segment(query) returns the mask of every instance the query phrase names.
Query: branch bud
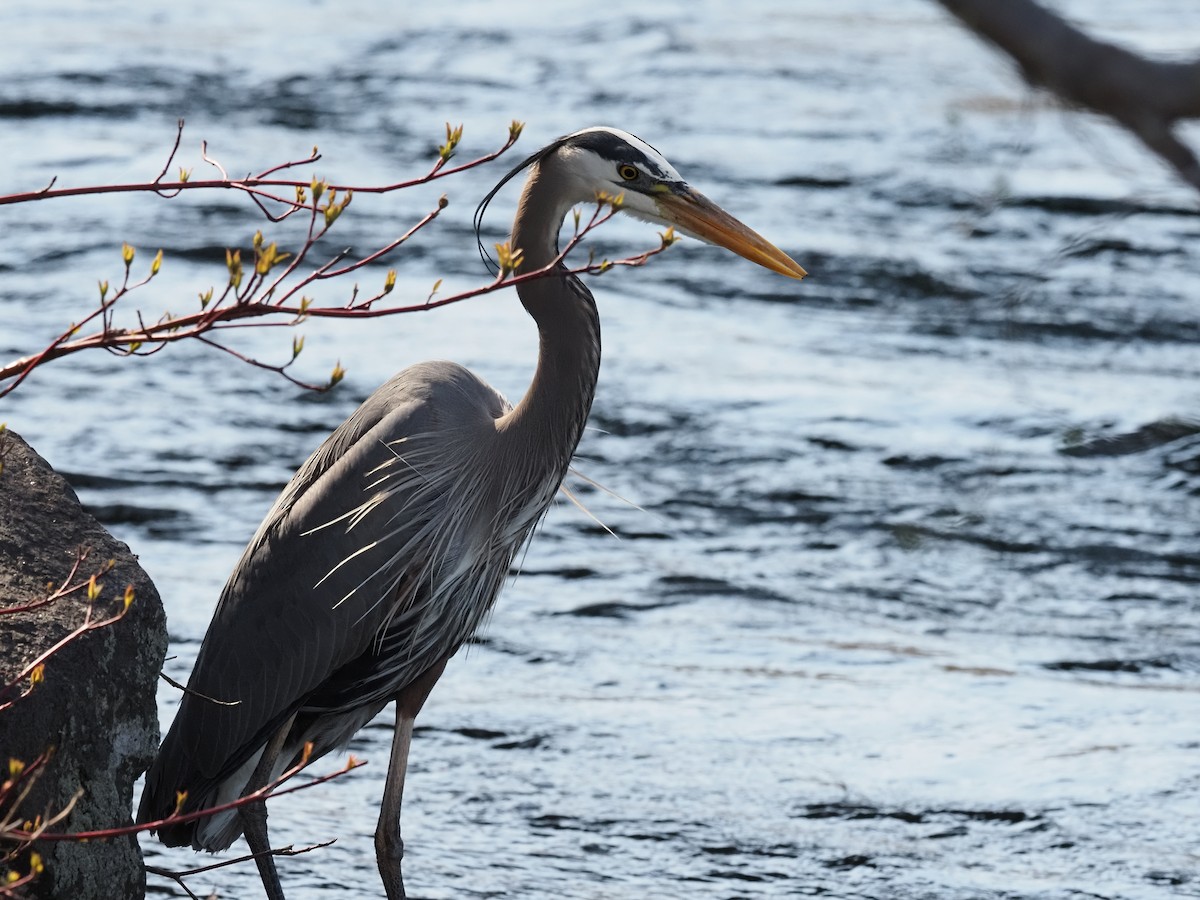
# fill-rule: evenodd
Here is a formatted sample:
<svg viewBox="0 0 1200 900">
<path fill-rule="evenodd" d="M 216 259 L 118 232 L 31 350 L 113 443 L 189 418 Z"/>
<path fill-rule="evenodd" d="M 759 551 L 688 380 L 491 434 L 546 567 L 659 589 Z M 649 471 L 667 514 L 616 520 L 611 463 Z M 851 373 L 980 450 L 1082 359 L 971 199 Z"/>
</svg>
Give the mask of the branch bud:
<svg viewBox="0 0 1200 900">
<path fill-rule="evenodd" d="M 256 251 L 255 270 L 258 275 L 267 275 L 276 264 L 289 258 L 291 254 L 278 252 L 275 241 L 263 248 L 261 242 L 256 235 Z"/>
<path fill-rule="evenodd" d="M 163 256 L 163 250 L 159 249 L 153 261 L 152 261 L 150 273 L 151 277 L 157 275 L 161 267 Z"/>
<path fill-rule="evenodd" d="M 443 162 L 449 160 L 461 139 L 463 132 L 463 126 L 452 127 L 449 123 L 446 123 L 446 143 L 440 146 L 438 150 L 440 158 Z"/>
<path fill-rule="evenodd" d="M 516 271 L 523 261 L 523 251 L 519 248 L 513 249 L 508 242 L 495 244 L 501 276 L 506 277 Z"/>
<path fill-rule="evenodd" d="M 240 254 L 240 250 L 233 250 L 227 249 L 226 254 L 227 267 L 230 273 L 230 278 L 229 282 L 235 289 L 240 286 L 242 279 L 242 267 Z"/>
<path fill-rule="evenodd" d="M 352 192 L 348 191 L 344 199 L 339 203 L 336 201 L 337 193 L 335 189 L 330 189 L 327 203 L 323 210 L 325 219 L 326 229 L 334 223 L 351 201 L 353 196 Z"/>
<path fill-rule="evenodd" d="M 126 268 L 129 268 L 135 256 L 135 249 L 127 243 L 122 243 L 122 258 Z"/>
<path fill-rule="evenodd" d="M 602 190 L 596 192 L 595 197 L 596 202 L 602 206 L 609 206 L 615 210 L 620 208 L 623 203 L 624 197 L 624 193 L 612 194 Z"/>
</svg>

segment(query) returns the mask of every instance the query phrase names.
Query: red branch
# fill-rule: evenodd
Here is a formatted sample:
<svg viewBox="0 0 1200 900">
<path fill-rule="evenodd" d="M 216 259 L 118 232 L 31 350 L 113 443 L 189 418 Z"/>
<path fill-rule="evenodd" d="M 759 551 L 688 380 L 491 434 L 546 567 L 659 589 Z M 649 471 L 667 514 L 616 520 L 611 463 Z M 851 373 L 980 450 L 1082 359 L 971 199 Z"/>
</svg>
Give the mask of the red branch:
<svg viewBox="0 0 1200 900">
<path fill-rule="evenodd" d="M 188 813 L 175 812 L 163 819 L 126 826 L 77 832 L 52 833 L 41 830 L 8 829 L 0 832 L 0 839 L 25 843 L 37 841 L 67 841 L 76 842 L 115 838 L 206 818 L 219 813 L 239 809 L 258 800 L 265 800 L 309 789 L 333 780 L 367 764 L 352 756 L 342 768 L 285 789 L 278 788 L 309 765 L 310 742 L 306 747 L 299 762 L 284 772 L 276 779 L 258 790 L 244 795 L 236 800 Z"/>
<path fill-rule="evenodd" d="M 88 591 L 88 601 L 83 621 L 73 630 L 26 664 L 10 681 L 0 687 L 0 713 L 31 693 L 40 679 L 40 673 L 46 662 L 65 647 L 88 633 L 108 626 L 120 620 L 126 614 L 133 599 L 132 589 L 127 589 L 124 603 L 119 611 L 103 619 L 94 619 L 98 579 L 110 571 L 114 564 L 111 560 L 107 562 L 88 578 L 71 583 L 89 550 L 80 550 L 67 578 L 59 588 L 53 591 L 45 598 L 23 605 L 0 609 L 0 614 L 12 614 L 36 609 L 84 590 Z M 24 682 L 28 682 L 23 690 L 14 696 L 14 691 Z"/>
<path fill-rule="evenodd" d="M 0 195 L 0 205 L 5 205 L 58 198 L 115 193 L 150 192 L 173 196 L 184 191 L 195 190 L 230 189 L 250 193 L 256 191 L 282 203 L 292 201 L 268 194 L 262 189 L 275 188 L 310 188 L 311 181 L 271 178 L 272 173 L 317 161 L 322 158 L 316 149 L 306 158 L 279 164 L 242 179 L 229 178 L 222 167 L 207 156 L 206 149 L 202 150 L 203 158 L 218 168 L 223 177 L 217 179 L 161 181 L 178 149 L 183 123 L 181 119 L 174 147 L 160 175 L 152 182 L 86 186 L 54 189 L 51 185 L 39 190 Z M 456 166 L 446 166 L 451 153 L 441 154 L 430 170 L 421 176 L 385 185 L 328 184 L 328 188 L 344 193 L 385 194 L 417 186 L 462 172 L 494 160 L 511 148 L 519 136 L 521 127 L 515 122 L 508 139 L 501 148 Z"/>
<path fill-rule="evenodd" d="M 45 362 L 88 349 L 102 348 L 124 355 L 147 355 L 179 340 L 196 339 L 232 355 L 242 361 L 277 373 L 303 388 L 324 390 L 338 382 L 343 374 L 339 366 L 328 384 L 314 385 L 294 378 L 286 372 L 300 351 L 294 343 L 292 359 L 282 365 L 262 363 L 221 344 L 208 335 L 228 328 L 278 326 L 292 327 L 309 318 L 366 319 L 432 310 L 558 273 L 600 274 L 616 266 L 641 266 L 675 241 L 668 231 L 657 248 L 618 260 L 593 260 L 563 270 L 563 262 L 588 233 L 611 218 L 619 206 L 619 200 L 600 198 L 590 219 L 577 231 L 554 260 L 542 268 L 517 275 L 511 271 L 502 272 L 490 283 L 434 300 L 440 280 L 426 299 L 418 303 L 375 306 L 393 290 L 394 276 L 390 274 L 383 289 L 365 300 L 357 298 L 357 287 L 348 302 L 338 305 L 313 305 L 307 298 L 293 299 L 312 283 L 349 274 L 393 251 L 436 217 L 444 206 L 444 201 L 400 237 L 364 257 L 348 262 L 344 251 L 285 288 L 282 281 L 294 273 L 313 245 L 328 231 L 310 224 L 310 237 L 282 274 L 267 283 L 267 272 L 257 272 L 242 286 L 235 275 L 222 295 L 196 312 L 168 317 L 138 328 L 116 329 L 103 316 L 127 289 L 123 287 L 82 322 L 102 318 L 100 329 L 83 337 L 73 337 L 81 326 L 74 326 L 37 354 L 0 366 L 0 381 L 11 380 L 0 389 L 0 398 L 13 390 L 36 368 Z M 230 261 L 231 271 L 240 271 L 240 261 Z M 265 252 L 259 245 L 256 255 Z"/>
<path fill-rule="evenodd" d="M 362 319 L 427 311 L 564 271 L 564 260 L 589 231 L 608 220 L 621 201 L 617 198 L 598 197 L 596 210 L 581 229 L 577 218 L 575 235 L 554 261 L 538 270 L 516 274 L 512 265 L 489 283 L 435 300 L 440 280 L 420 303 L 381 303 L 394 290 L 395 270 L 389 271 L 381 290 L 363 299 L 356 284 L 345 302 L 317 304 L 300 292 L 317 283 L 346 276 L 383 260 L 438 217 L 447 204 L 446 197 L 406 231 L 379 248 L 355 259 L 346 248 L 305 272 L 300 271 L 357 193 L 385 193 L 419 185 L 489 162 L 508 150 L 519 136 L 521 125 L 513 122 L 507 142 L 497 150 L 457 166 L 446 165 L 461 137 L 461 129 L 447 128 L 447 139 L 431 169 L 421 177 L 382 186 L 354 186 L 274 178 L 275 173 L 320 159 L 315 147 L 310 156 L 276 165 L 250 178 L 230 180 L 223 167 L 202 148 L 202 158 L 220 171 L 221 179 L 196 182 L 185 176 L 174 182 L 161 181 L 179 148 L 180 133 L 160 175 L 152 183 L 54 189 L 0 197 L 0 204 L 92 193 L 151 191 L 170 198 L 187 189 L 226 188 L 245 192 L 271 221 L 278 222 L 297 213 L 306 213 L 307 226 L 302 246 L 293 254 L 279 251 L 275 243 L 267 244 L 260 230 L 254 238 L 253 260 L 241 258 L 241 250 L 227 250 L 228 283 L 217 297 L 213 288 L 200 296 L 200 310 L 180 315 L 166 313 L 150 324 L 137 312 L 137 327 L 118 328 L 112 319 L 118 302 L 154 278 L 162 262 L 161 250 L 143 279 L 130 283 L 134 249 L 126 244 L 122 249 L 124 272 L 120 285 L 110 292 L 108 281 L 100 283 L 100 302 L 80 321 L 73 323 L 38 352 L 0 366 L 0 399 L 15 389 L 40 365 L 84 350 L 103 349 L 121 356 L 154 354 L 173 342 L 194 338 L 249 364 L 272 371 L 305 388 L 325 391 L 345 375 L 339 363 L 326 384 L 314 385 L 295 378 L 287 372 L 303 348 L 303 339 L 294 339 L 291 359 L 281 365 L 262 362 L 223 345 L 214 335 L 225 328 L 293 327 L 310 318 Z M 615 266 L 640 266 L 675 240 L 668 232 L 659 248 L 615 261 L 593 260 L 565 269 L 572 274 L 599 274 Z M 276 192 L 291 187 L 292 199 Z M 274 214 L 267 204 L 283 208 Z"/>
</svg>

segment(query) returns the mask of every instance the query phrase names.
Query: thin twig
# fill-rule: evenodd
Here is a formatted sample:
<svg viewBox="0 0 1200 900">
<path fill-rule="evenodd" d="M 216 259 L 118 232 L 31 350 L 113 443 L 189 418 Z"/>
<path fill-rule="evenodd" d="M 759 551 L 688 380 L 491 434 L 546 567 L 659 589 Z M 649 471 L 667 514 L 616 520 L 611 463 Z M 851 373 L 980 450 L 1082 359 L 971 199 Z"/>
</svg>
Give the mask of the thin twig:
<svg viewBox="0 0 1200 900">
<path fill-rule="evenodd" d="M 184 693 L 199 698 L 217 705 L 230 707 L 240 705 L 242 701 L 238 700 L 232 701 L 223 701 L 204 694 L 182 684 L 166 674 L 165 672 L 160 671 L 159 676 L 170 685 Z"/>
<path fill-rule="evenodd" d="M 261 852 L 249 854 L 223 861 L 182 871 L 175 871 L 156 866 L 145 866 L 146 872 L 174 881 L 194 900 L 201 900 L 185 883 L 185 878 L 254 860 L 262 856 L 295 856 L 325 848 L 335 843 L 336 838 L 297 849 L 290 845 Z"/>
<path fill-rule="evenodd" d="M 222 181 L 229 183 L 230 180 L 226 171 L 222 165 L 217 161 L 209 157 L 207 151 L 207 141 L 202 141 L 201 148 L 201 156 L 203 160 L 216 168 L 221 174 Z"/>
<path fill-rule="evenodd" d="M 281 785 L 292 778 L 311 763 L 306 754 L 300 761 L 264 787 L 244 795 L 236 800 L 187 813 L 173 813 L 164 819 L 127 826 L 78 832 L 36 834 L 22 830 L 12 830 L 0 834 L 0 839 L 11 841 L 27 841 L 35 839 L 43 841 L 70 841 L 77 842 L 101 839 L 109 839 L 207 818 L 219 813 L 237 809 L 259 800 L 266 800 L 309 789 L 335 779 L 367 764 L 351 756 L 343 768 L 292 787 L 280 789 Z"/>
<path fill-rule="evenodd" d="M 39 200 L 96 194 L 229 189 L 244 191 L 251 188 L 308 188 L 312 182 L 306 181 L 268 178 L 261 174 L 253 178 L 232 180 L 226 175 L 219 179 L 169 182 L 127 183 L 112 185 L 97 185 L 51 190 L 49 185 L 37 191 L 21 192 L 0 196 L 0 206 Z M 332 182 L 327 188 L 343 193 L 348 191 L 365 194 L 386 194 L 411 188 L 474 168 L 494 160 L 511 148 L 516 141 L 516 136 L 510 135 L 509 139 L 498 149 L 456 166 L 447 167 L 441 159 L 422 176 L 384 185 L 358 185 Z M 273 167 L 265 172 L 278 171 L 280 167 Z M 209 158 L 205 160 L 216 166 L 221 167 Z"/>
<path fill-rule="evenodd" d="M 185 122 L 184 118 L 180 118 L 177 123 L 177 129 L 174 144 L 159 174 L 153 181 L 160 182 L 167 172 L 179 149 Z"/>
</svg>

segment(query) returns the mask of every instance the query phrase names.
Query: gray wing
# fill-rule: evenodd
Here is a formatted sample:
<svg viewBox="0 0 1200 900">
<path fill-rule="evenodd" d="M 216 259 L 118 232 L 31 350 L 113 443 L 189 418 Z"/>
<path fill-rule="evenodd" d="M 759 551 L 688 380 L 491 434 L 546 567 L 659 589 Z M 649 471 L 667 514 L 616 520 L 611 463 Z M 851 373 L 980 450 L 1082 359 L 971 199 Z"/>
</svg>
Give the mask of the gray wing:
<svg viewBox="0 0 1200 900">
<path fill-rule="evenodd" d="M 416 627 L 420 616 L 397 616 L 397 602 L 417 602 L 410 569 L 424 564 L 420 559 L 405 560 L 404 552 L 418 552 L 436 531 L 428 520 L 446 499 L 441 487 L 459 480 L 447 468 L 479 456 L 468 448 L 488 440 L 496 419 L 510 408 L 504 399 L 469 371 L 452 363 L 426 363 L 404 370 L 378 390 L 312 454 L 283 491 L 242 556 L 224 590 L 201 649 L 178 714 L 147 781 L 148 804 L 173 809 L 174 792 L 197 782 L 211 784 L 229 774 L 257 750 L 280 724 L 335 673 L 359 659 L 387 632 L 388 644 L 399 647 L 405 637 L 388 623 L 402 620 Z M 413 678 L 432 663 L 412 658 Z M 237 702 L 235 706 L 217 705 L 202 697 Z"/>
</svg>

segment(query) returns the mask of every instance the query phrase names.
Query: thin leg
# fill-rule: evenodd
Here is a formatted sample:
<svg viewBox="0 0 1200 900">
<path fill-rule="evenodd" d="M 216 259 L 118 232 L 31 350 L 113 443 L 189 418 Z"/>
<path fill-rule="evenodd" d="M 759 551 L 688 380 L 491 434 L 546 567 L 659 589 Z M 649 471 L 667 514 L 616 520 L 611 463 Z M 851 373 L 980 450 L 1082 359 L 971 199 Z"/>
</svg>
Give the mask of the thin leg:
<svg viewBox="0 0 1200 900">
<path fill-rule="evenodd" d="M 386 784 L 375 837 L 378 867 L 384 884 L 388 900 L 404 900 L 405 894 L 401 870 L 403 855 L 403 841 L 400 830 L 400 814 L 405 776 L 414 722 L 413 717 L 402 717 L 398 708 Z"/>
<path fill-rule="evenodd" d="M 404 847 L 400 825 L 400 817 L 406 771 L 415 718 L 445 667 L 446 660 L 442 660 L 424 673 L 415 681 L 397 695 L 395 727 L 386 784 L 375 837 L 378 867 L 384 884 L 388 900 L 406 900 L 401 869 Z"/>
<path fill-rule="evenodd" d="M 267 832 L 267 810 L 265 800 L 259 800 L 241 807 L 238 811 L 246 841 L 255 859 L 268 900 L 286 900 L 276 869 Z M 244 791 L 244 795 L 260 789 L 270 782 L 272 770 L 285 742 L 294 717 L 290 717 L 269 741 Z"/>
</svg>

